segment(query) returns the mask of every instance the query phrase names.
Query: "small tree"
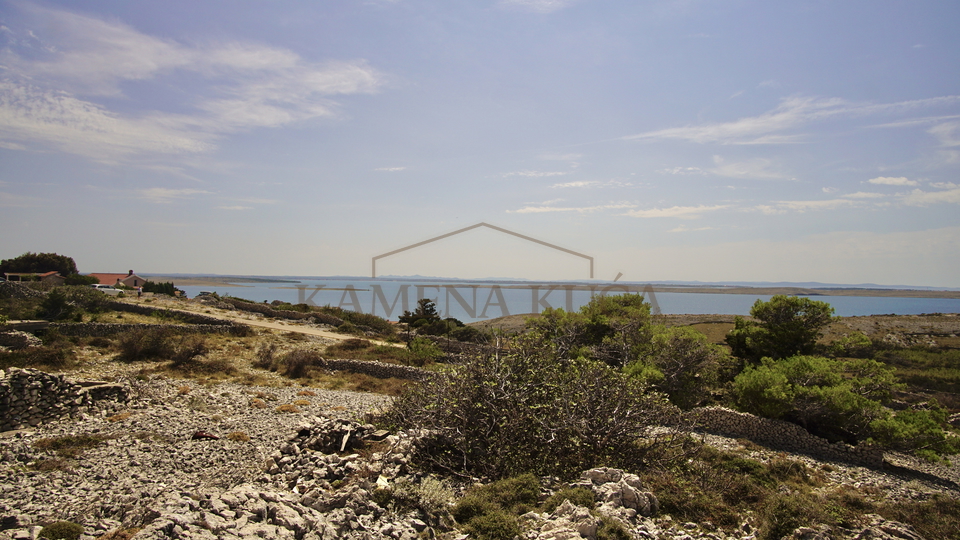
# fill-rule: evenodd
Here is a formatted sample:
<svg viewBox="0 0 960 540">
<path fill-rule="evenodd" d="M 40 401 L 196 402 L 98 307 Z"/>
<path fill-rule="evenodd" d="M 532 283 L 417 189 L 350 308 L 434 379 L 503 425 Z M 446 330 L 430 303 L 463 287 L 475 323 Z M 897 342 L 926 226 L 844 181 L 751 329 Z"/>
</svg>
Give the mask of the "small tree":
<svg viewBox="0 0 960 540">
<path fill-rule="evenodd" d="M 748 321 L 740 317 L 735 318 L 735 328 L 728 335 L 726 340 L 736 356 L 753 361 L 766 357 L 777 359 L 797 355 L 807 355 L 815 352 L 816 344 L 823 330 L 833 319 L 834 309 L 826 302 L 812 300 L 807 298 L 776 295 L 766 302 L 757 300 L 751 309 L 751 314 L 758 322 Z"/>
<path fill-rule="evenodd" d="M 436 304 L 431 300 L 427 298 L 423 298 L 418 301 L 417 308 L 412 312 L 406 311 L 398 318 L 399 322 L 409 324 L 412 326 L 417 326 L 441 320 L 436 309 Z M 418 321 L 424 321 L 422 323 Z"/>
</svg>

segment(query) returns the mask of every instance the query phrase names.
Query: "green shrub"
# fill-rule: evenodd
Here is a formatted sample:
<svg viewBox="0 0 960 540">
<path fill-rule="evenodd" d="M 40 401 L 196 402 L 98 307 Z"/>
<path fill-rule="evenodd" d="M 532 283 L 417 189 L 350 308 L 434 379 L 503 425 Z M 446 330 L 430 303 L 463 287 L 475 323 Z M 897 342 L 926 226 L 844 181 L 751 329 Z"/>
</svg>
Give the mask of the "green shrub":
<svg viewBox="0 0 960 540">
<path fill-rule="evenodd" d="M 593 508 L 595 501 L 595 496 L 591 490 L 581 487 L 577 487 L 571 488 L 567 487 L 560 490 L 549 497 L 542 505 L 540 510 L 543 512 L 551 513 L 566 500 L 568 500 L 575 505 L 588 508 Z"/>
<path fill-rule="evenodd" d="M 601 361 L 613 367 L 619 368 L 637 360 L 648 347 L 652 333 L 650 307 L 639 293 L 611 296 L 596 296 L 577 313 L 569 313 L 561 309 L 547 309 L 537 318 L 532 318 L 527 322 L 528 344 L 542 350 L 542 355 L 548 358 L 571 360 L 581 358 Z"/>
<path fill-rule="evenodd" d="M 849 335 L 846 335 L 834 341 L 831 345 L 831 352 L 836 356 L 859 358 L 868 358 L 872 357 L 876 349 L 875 344 L 864 334 L 860 332 L 855 332 Z"/>
<path fill-rule="evenodd" d="M 47 294 L 46 298 L 42 300 L 39 306 L 38 312 L 42 318 L 53 321 L 73 318 L 79 308 L 73 303 L 68 300 L 67 296 L 61 288 L 57 287 L 52 290 Z"/>
<path fill-rule="evenodd" d="M 429 443 L 419 449 L 416 458 L 421 464 L 479 477 L 502 478 L 528 472 L 540 475 L 573 476 L 592 466 L 605 465 L 631 469 L 672 459 L 674 449 L 690 443 L 685 437 L 645 438 L 649 426 L 658 425 L 677 411 L 660 394 L 650 393 L 645 386 L 602 363 L 584 360 L 568 362 L 551 361 L 540 356 L 539 349 L 520 343 L 508 354 L 481 356 L 405 388 L 384 418 L 385 422 L 399 428 L 424 429 L 432 434 Z"/>
<path fill-rule="evenodd" d="M 72 522 L 64 521 L 59 521 L 46 526 L 41 530 L 38 536 L 52 540 L 77 540 L 84 531 L 84 528 L 80 525 Z"/>
<path fill-rule="evenodd" d="M 352 323 L 347 321 L 337 327 L 336 330 L 338 333 L 355 334 L 360 332 L 358 328 Z"/>
<path fill-rule="evenodd" d="M 483 332 L 471 326 L 462 326 L 464 327 L 459 327 L 451 331 L 450 337 L 458 341 L 476 343 L 487 343 L 489 340 L 489 336 Z"/>
<path fill-rule="evenodd" d="M 760 365 L 747 367 L 734 381 L 734 392 L 737 404 L 742 410 L 770 418 L 780 418 L 798 423 L 815 434 L 833 440 L 842 440 L 853 443 L 867 439 L 871 433 L 871 422 L 889 415 L 882 404 L 890 399 L 893 390 L 900 388 L 891 369 L 873 360 L 842 360 L 811 356 L 796 356 L 777 361 L 764 358 Z"/>
<path fill-rule="evenodd" d="M 464 531 L 472 537 L 478 540 L 514 540 L 521 532 L 520 526 L 517 517 L 501 510 L 483 514 L 469 521 L 464 528 Z"/>
<path fill-rule="evenodd" d="M 442 350 L 430 339 L 422 336 L 417 336 L 408 343 L 408 349 L 411 353 L 414 361 L 413 365 L 422 366 L 428 364 L 443 356 Z"/>
<path fill-rule="evenodd" d="M 626 367 L 626 372 L 648 381 L 657 389 L 666 393 L 674 404 L 685 410 L 701 404 L 709 399 L 711 390 L 716 386 L 721 365 L 727 363 L 727 354 L 718 346 L 710 344 L 702 333 L 690 328 L 682 327 L 675 327 L 661 330 L 652 337 L 649 348 L 641 359 Z"/>
<path fill-rule="evenodd" d="M 453 518 L 473 537 L 494 540 L 504 539 L 511 540 L 521 532 L 517 516 L 533 509 L 538 501 L 540 491 L 539 482 L 536 477 L 528 473 L 516 477 L 504 479 L 472 489 L 459 501 L 452 511 Z"/>
<path fill-rule="evenodd" d="M 777 359 L 797 355 L 806 355 L 814 353 L 818 339 L 823 329 L 832 321 L 834 309 L 826 302 L 812 300 L 808 298 L 775 295 L 768 301 L 757 300 L 749 312 L 758 322 L 748 321 L 741 317 L 735 317 L 735 328 L 727 335 L 727 342 L 735 356 L 756 362 L 763 357 L 771 357 Z"/>
<path fill-rule="evenodd" d="M 792 533 L 796 528 L 825 522 L 825 518 L 820 511 L 820 506 L 810 504 L 810 500 L 805 497 L 795 494 L 778 494 L 772 496 L 771 502 L 765 506 L 760 516 L 761 520 L 759 540 L 778 540 Z"/>
</svg>

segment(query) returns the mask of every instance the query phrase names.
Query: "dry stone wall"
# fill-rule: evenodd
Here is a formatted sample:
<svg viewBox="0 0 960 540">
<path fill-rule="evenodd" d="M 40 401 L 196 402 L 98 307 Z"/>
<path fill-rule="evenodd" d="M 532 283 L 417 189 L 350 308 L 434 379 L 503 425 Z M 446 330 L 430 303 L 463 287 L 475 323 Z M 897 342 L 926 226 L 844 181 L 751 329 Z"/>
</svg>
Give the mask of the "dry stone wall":
<svg viewBox="0 0 960 540">
<path fill-rule="evenodd" d="M 414 367 L 380 362 L 345 359 L 326 359 L 321 367 L 333 371 L 346 371 L 368 375 L 380 378 L 395 378 L 409 380 L 422 380 L 430 376 L 433 372 Z"/>
<path fill-rule="evenodd" d="M 144 304 L 138 304 L 116 301 L 108 301 L 104 303 L 104 309 L 134 313 L 151 316 L 159 314 L 161 316 L 191 324 L 226 325 L 231 323 L 220 318 L 204 315 L 202 314 L 156 307 Z"/>
<path fill-rule="evenodd" d="M 138 330 L 164 329 L 174 334 L 214 333 L 237 334 L 244 334 L 248 329 L 247 325 L 237 324 L 190 324 L 186 325 L 124 324 L 102 323 L 51 323 L 48 328 L 66 336 L 89 337 L 101 337 L 112 336 Z"/>
<path fill-rule="evenodd" d="M 121 402 L 128 400 L 128 389 L 122 385 L 95 382 L 83 383 L 75 383 L 68 380 L 62 375 L 54 375 L 31 369 L 10 368 L 6 370 L 0 370 L 0 431 L 8 431 L 32 426 L 68 415 L 73 415 L 97 401 L 110 400 Z"/>
<path fill-rule="evenodd" d="M 874 467 L 881 467 L 883 463 L 883 453 L 881 448 L 874 445 L 864 444 L 853 446 L 842 443 L 831 443 L 825 439 L 813 435 L 798 425 L 783 421 L 764 418 L 721 407 L 705 407 L 692 410 L 689 415 L 699 429 L 711 433 L 732 437 L 743 438 L 775 448 L 802 453 L 827 459 L 853 463 Z"/>
</svg>

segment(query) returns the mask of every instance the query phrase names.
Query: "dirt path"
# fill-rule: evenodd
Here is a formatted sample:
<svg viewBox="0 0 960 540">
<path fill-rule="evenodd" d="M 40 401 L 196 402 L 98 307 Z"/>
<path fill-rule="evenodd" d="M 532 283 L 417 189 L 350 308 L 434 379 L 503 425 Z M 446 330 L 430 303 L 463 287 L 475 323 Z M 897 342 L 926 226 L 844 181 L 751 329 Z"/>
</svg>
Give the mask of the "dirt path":
<svg viewBox="0 0 960 540">
<path fill-rule="evenodd" d="M 304 326 L 294 322 L 267 321 L 252 317 L 235 316 L 213 311 L 210 307 L 204 306 L 203 312 L 187 309 L 180 305 L 165 305 L 161 304 L 156 306 L 175 311 L 181 311 L 187 313 L 194 313 L 223 320 L 259 327 L 320 337 L 341 341 L 356 338 L 356 335 L 338 333 Z M 402 348 L 407 346 L 403 343 L 394 343 L 363 338 L 377 345 L 392 346 Z"/>
</svg>

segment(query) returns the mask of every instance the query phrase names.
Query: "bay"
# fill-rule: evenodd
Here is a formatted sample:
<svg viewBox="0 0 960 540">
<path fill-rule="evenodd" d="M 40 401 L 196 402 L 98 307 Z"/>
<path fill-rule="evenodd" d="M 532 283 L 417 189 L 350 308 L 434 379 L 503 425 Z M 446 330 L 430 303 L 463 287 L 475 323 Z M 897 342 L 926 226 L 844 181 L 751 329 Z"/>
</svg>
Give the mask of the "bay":
<svg viewBox="0 0 960 540">
<path fill-rule="evenodd" d="M 751 307 L 758 300 L 768 301 L 771 295 L 660 292 L 652 294 L 647 286 L 641 284 L 613 283 L 591 283 L 573 284 L 475 281 L 417 281 L 329 278 L 292 279 L 285 277 L 283 282 L 236 283 L 219 286 L 179 286 L 192 298 L 203 290 L 259 302 L 278 300 L 295 304 L 303 302 L 318 306 L 330 305 L 350 310 L 371 313 L 394 320 L 404 311 L 414 309 L 419 298 L 430 298 L 435 301 L 442 316 L 470 322 L 509 315 L 537 313 L 548 307 L 575 310 L 589 301 L 593 294 L 643 293 L 648 301 L 665 314 L 711 314 L 748 315 Z M 939 313 L 960 313 L 960 299 L 847 296 L 809 296 L 809 298 L 829 302 L 840 316 L 855 316 L 885 314 L 905 315 Z"/>
</svg>

